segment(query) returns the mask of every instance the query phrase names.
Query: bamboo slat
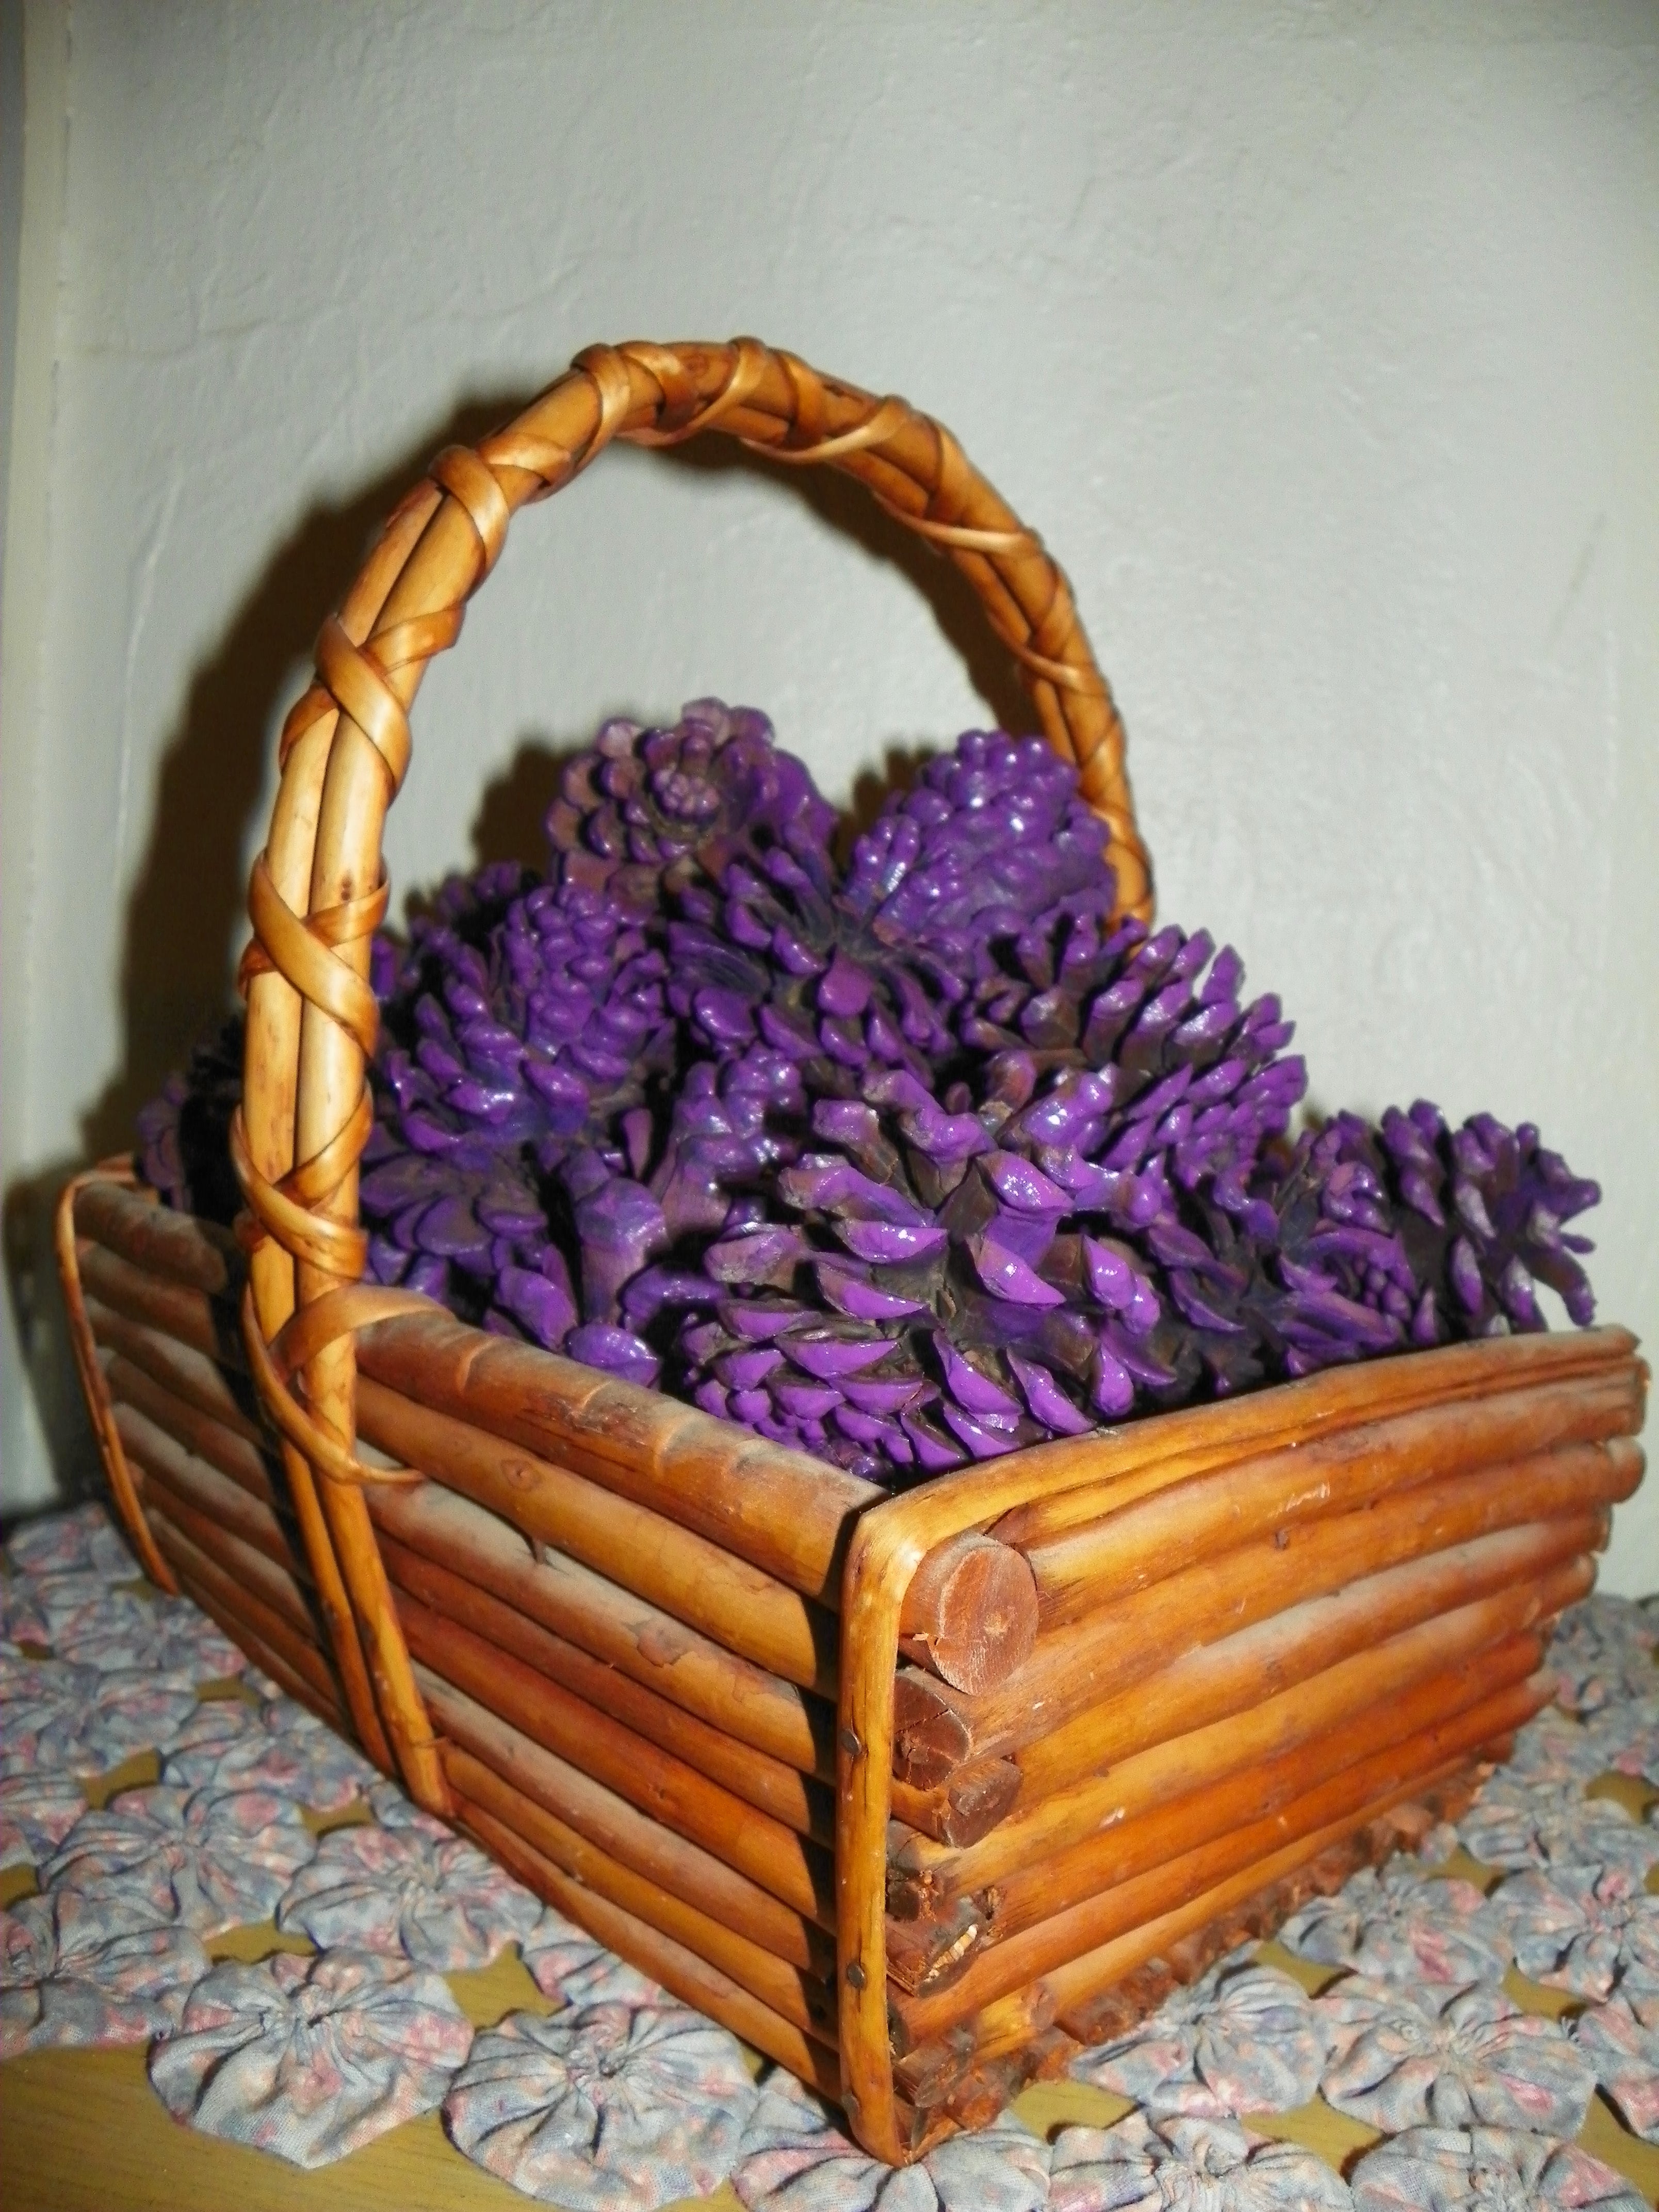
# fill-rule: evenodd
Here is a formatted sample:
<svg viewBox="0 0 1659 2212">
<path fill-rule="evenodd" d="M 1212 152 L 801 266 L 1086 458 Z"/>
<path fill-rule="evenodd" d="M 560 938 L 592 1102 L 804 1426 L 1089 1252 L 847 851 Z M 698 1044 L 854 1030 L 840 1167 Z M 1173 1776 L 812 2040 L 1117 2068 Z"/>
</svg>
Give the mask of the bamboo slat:
<svg viewBox="0 0 1659 2212">
<path fill-rule="evenodd" d="M 190 1402 L 177 1396 L 120 1353 L 100 1352 L 99 1357 L 118 1403 L 135 1410 L 178 1443 L 179 1447 L 210 1466 L 240 1492 L 275 1515 L 282 1493 L 271 1460 L 256 1446 Z"/>
<path fill-rule="evenodd" d="M 1097 1776 L 1030 1802 L 970 1850 L 949 1850 L 920 1835 L 902 1836 L 889 1850 L 891 1864 L 926 1879 L 929 1891 L 944 1897 L 1001 1881 L 1091 1836 L 1337 1730 L 1364 1725 L 1368 1713 L 1408 1696 L 1426 1682 L 1443 1696 L 1462 1672 L 1473 1676 L 1496 1650 L 1540 1639 L 1526 1615 L 1538 1616 L 1559 1591 L 1577 1587 L 1583 1571 L 1576 1561 L 1562 1574 L 1433 1619 L 1258 1701 L 1239 1712 L 1116 1761 Z"/>
<path fill-rule="evenodd" d="M 269 1439 L 240 1402 L 229 1375 L 213 1358 L 158 1328 L 137 1322 L 88 1297 L 86 1309 L 95 1343 L 103 1349 L 123 1357 L 175 1397 L 208 1414 L 235 1435 L 258 1448 L 269 1448 Z"/>
<path fill-rule="evenodd" d="M 415 1660 L 669 1827 L 701 1845 L 823 1927 L 834 1927 L 834 1880 L 829 1854 L 730 1792 L 465 1628 L 406 1597 L 398 1610 Z"/>
<path fill-rule="evenodd" d="M 1183 1900 L 1261 1866 L 1261 1881 L 1273 1878 L 1272 1856 L 1316 1835 L 1324 1839 L 1392 1798 L 1409 1792 L 1478 1747 L 1513 1729 L 1549 1700 L 1555 1686 L 1547 1674 L 1505 1687 L 1468 1710 L 1316 1784 L 1266 1819 L 1251 1822 L 1046 1918 L 1022 1933 L 979 1953 L 960 1980 L 937 1996 L 890 1996 L 896 2049 L 918 2049 L 997 2000 L 1096 1952 L 1105 1943 L 1154 1922 Z"/>
<path fill-rule="evenodd" d="M 161 1456 L 134 1453 L 134 1464 L 143 1468 L 147 1480 L 146 1497 L 154 1510 L 163 1512 L 176 1531 L 193 1543 L 205 1558 L 210 1559 L 242 1589 L 245 1600 L 251 1597 L 287 1624 L 295 1635 L 323 1650 L 321 1626 L 306 1595 L 286 1568 L 191 1502 L 161 1465 Z"/>
<path fill-rule="evenodd" d="M 767 1757 L 564 1640 L 501 1600 L 398 1543 L 381 1528 L 381 1543 L 395 1591 L 413 1597 L 439 1615 L 460 1623 L 487 1641 L 791 1828 L 824 1843 L 833 1840 L 833 1802 L 830 1794 L 790 1767 Z"/>
<path fill-rule="evenodd" d="M 720 1859 L 659 1823 L 422 1666 L 417 1676 L 436 1719 L 453 1744 L 483 1763 L 522 1796 L 635 1874 L 716 1917 L 774 1955 L 828 1984 L 834 1977 L 834 1943 L 825 1931 Z"/>
<path fill-rule="evenodd" d="M 1636 1376 L 1622 1368 L 1587 1386 L 1583 1381 L 1510 1391 L 1443 1409 L 1412 1412 L 1188 1480 L 1028 1552 L 1045 1628 L 1097 1609 L 1103 1591 L 1126 1594 L 1170 1575 L 1183 1563 L 1226 1552 L 1311 1520 L 1363 1508 L 1416 1485 L 1533 1459 L 1543 1451 L 1635 1432 L 1642 1419 L 1642 1394 Z"/>
<path fill-rule="evenodd" d="M 197 1217 L 172 1211 L 151 1196 L 112 1182 L 99 1182 L 80 1189 L 73 1203 L 76 1230 L 147 1273 L 166 1276 L 213 1297 L 234 1297 L 240 1285 L 244 1264 L 230 1231 Z"/>
<path fill-rule="evenodd" d="M 228 1300 L 212 1298 L 200 1290 L 150 1273 L 94 1242 L 84 1241 L 79 1250 L 80 1273 L 86 1291 L 106 1308 L 201 1352 L 221 1368 L 246 1372 L 246 1361 L 234 1308 Z M 254 1402 L 250 1387 L 247 1403 L 251 1411 Z"/>
<path fill-rule="evenodd" d="M 295 1681 L 304 1686 L 304 1703 L 337 1719 L 343 1701 L 329 1662 L 315 1643 L 301 1636 L 283 1616 L 237 1582 L 219 1560 L 205 1553 L 180 1529 L 166 1511 L 165 1501 L 152 1494 L 146 1496 L 145 1506 L 161 1549 L 168 1559 L 189 1595 L 243 1649 L 251 1651 L 255 1643 L 281 1663 L 269 1669 L 291 1690 Z"/>
<path fill-rule="evenodd" d="M 1329 1779 L 1456 1718 L 1535 1674 L 1540 1655 L 1539 1638 L 1523 1635 L 1506 1641 L 1462 1669 L 1432 1677 L 1364 1715 L 1243 1769 L 1207 1778 L 1178 1797 L 1156 1798 L 1126 1813 L 1121 1822 L 1037 1857 L 1033 1852 L 1005 1873 L 974 1886 L 985 1899 L 976 1950 L 981 1952 L 1139 1875 L 1152 1873 L 1182 1853 L 1275 1814 L 1305 1795 L 1316 1778 Z M 939 1908 L 947 1919 L 966 1884 L 967 1877 L 940 1885 Z"/>
<path fill-rule="evenodd" d="M 801 1772 L 834 1777 L 833 1711 L 585 1568 L 552 1554 L 536 1559 L 525 1539 L 495 1516 L 436 1486 L 379 1493 L 372 1505 L 380 1524 L 406 1547 L 489 1589 L 562 1638 L 741 1741 Z"/>
<path fill-rule="evenodd" d="M 453 1745 L 445 1746 L 446 1771 L 460 1796 L 516 1832 L 538 1853 L 595 1892 L 678 1942 L 727 1976 L 753 1996 L 831 2051 L 837 2049 L 834 1988 L 785 1961 L 734 1928 L 615 1861 L 500 1778 L 493 1769 Z"/>
<path fill-rule="evenodd" d="M 1019 1750 L 1016 1755 L 1033 1802 L 1172 1737 L 1249 1711 L 1255 1703 L 1443 1613 L 1461 1613 L 1470 1603 L 1491 1604 L 1490 1620 L 1510 1629 L 1528 1626 L 1584 1595 L 1594 1581 L 1594 1567 L 1584 1557 L 1607 1541 L 1608 1516 L 1600 1510 L 1486 1538 L 1369 1577 L 1175 1659 L 1159 1675 Z"/>
<path fill-rule="evenodd" d="M 148 1474 L 216 1528 L 221 1528 L 265 1557 L 298 1583 L 309 1583 L 309 1570 L 289 1534 L 267 1504 L 206 1460 L 196 1455 L 128 1401 L 121 1399 L 115 1405 L 116 1426 L 130 1457 L 144 1464 Z"/>
<path fill-rule="evenodd" d="M 1193 1475 L 1431 1407 L 1453 1407 L 1547 1383 L 1595 1377 L 1633 1364 L 1637 1340 L 1622 1328 L 1605 1327 L 1464 1343 L 1333 1369 L 1261 1391 L 1036 1448 L 1029 1462 L 1030 1495 L 992 1523 L 1000 1540 L 1026 1552 Z"/>
<path fill-rule="evenodd" d="M 633 1962 L 683 2002 L 723 2025 L 833 2102 L 841 2097 L 841 2074 L 836 2054 L 681 1943 L 567 1873 L 489 1811 L 458 1793 L 457 1820 L 518 1878 L 612 1950 Z"/>
<path fill-rule="evenodd" d="M 362 1431 L 380 1448 L 512 1523 L 523 1533 L 627 1585 L 652 1604 L 783 1679 L 833 1699 L 836 1638 L 833 1617 L 789 1587 L 678 1523 L 447 1414 L 435 1413 L 364 1375 L 359 1389 L 358 1417 Z"/>
<path fill-rule="evenodd" d="M 1039 1638 L 1030 1659 L 1002 1688 L 973 1701 L 949 1690 L 942 1693 L 969 1722 L 976 1757 L 1004 1755 L 1153 1675 L 1173 1655 L 1206 1644 L 1392 1565 L 1427 1556 L 1489 1533 L 1628 1497 L 1639 1481 L 1644 1460 L 1638 1447 L 1622 1436 L 1606 1446 L 1571 1446 L 1516 1465 L 1417 1486 L 1368 1510 L 1291 1528 L 1283 1545 L 1267 1539 L 1192 1565 Z"/>
</svg>

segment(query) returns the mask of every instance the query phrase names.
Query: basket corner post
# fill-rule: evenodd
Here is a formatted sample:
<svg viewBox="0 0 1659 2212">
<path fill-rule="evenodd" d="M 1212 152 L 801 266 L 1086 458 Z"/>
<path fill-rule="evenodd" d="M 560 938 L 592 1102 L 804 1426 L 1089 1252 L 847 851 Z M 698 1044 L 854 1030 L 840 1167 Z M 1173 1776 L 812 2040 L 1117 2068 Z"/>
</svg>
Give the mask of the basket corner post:
<svg viewBox="0 0 1659 2212">
<path fill-rule="evenodd" d="M 110 1492 L 123 1528 L 137 1552 L 140 1566 L 152 1583 L 170 1595 L 179 1595 L 179 1583 L 156 1544 L 143 1512 L 117 1427 L 110 1392 L 98 1356 L 80 1278 L 76 1206 L 82 1193 L 97 1182 L 119 1180 L 130 1188 L 134 1181 L 131 1173 L 107 1162 L 71 1176 L 64 1184 L 54 1208 L 54 1246 L 60 1283 L 64 1299 L 72 1353 Z"/>
<path fill-rule="evenodd" d="M 836 1849 L 838 2003 L 842 2100 L 855 2136 L 866 2150 L 895 2167 L 909 2164 L 919 2150 L 902 2121 L 895 2081 L 888 2019 L 885 1915 L 887 1830 L 891 1805 L 895 1686 L 903 1600 L 930 1539 L 910 1500 L 900 1498 L 868 1508 L 854 1524 L 843 1571 L 838 1679 Z"/>
</svg>

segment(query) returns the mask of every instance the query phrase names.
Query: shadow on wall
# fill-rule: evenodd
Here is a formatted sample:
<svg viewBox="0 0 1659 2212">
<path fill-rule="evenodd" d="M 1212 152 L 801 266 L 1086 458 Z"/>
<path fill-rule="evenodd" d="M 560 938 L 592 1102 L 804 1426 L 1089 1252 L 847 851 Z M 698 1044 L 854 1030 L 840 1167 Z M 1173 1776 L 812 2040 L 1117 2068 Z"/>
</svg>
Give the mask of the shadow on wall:
<svg viewBox="0 0 1659 2212">
<path fill-rule="evenodd" d="M 180 724 L 161 755 L 149 840 L 128 907 L 121 979 L 124 1049 L 120 1068 L 82 1117 L 79 1151 L 6 1191 L 4 1201 L 4 1267 L 20 1341 L 61 1491 L 76 1496 L 97 1486 L 96 1455 L 76 1382 L 52 1256 L 52 1212 L 61 1183 L 83 1163 L 130 1149 L 136 1115 L 233 1001 L 229 945 L 246 905 L 240 855 L 265 781 L 265 732 L 298 657 L 350 583 L 379 526 L 436 451 L 450 443 L 473 444 L 524 405 L 520 392 L 467 400 L 349 501 L 315 507 L 274 551 L 191 684 Z M 950 562 L 880 510 L 853 480 L 820 470 L 790 473 L 778 495 L 800 498 L 817 517 L 897 571 L 930 605 L 943 636 L 961 658 L 995 726 L 1019 731 L 1035 724 L 1015 664 L 989 629 L 970 586 Z M 565 763 L 592 732 L 563 744 L 530 735 L 484 788 L 471 828 L 472 864 L 509 858 L 541 865 L 544 819 Z M 781 471 L 725 439 L 663 451 L 660 459 L 684 471 L 741 474 L 779 488 Z M 890 789 L 910 784 L 925 755 L 895 741 L 884 751 L 884 775 L 866 769 L 855 784 L 849 828 L 866 827 Z"/>
</svg>

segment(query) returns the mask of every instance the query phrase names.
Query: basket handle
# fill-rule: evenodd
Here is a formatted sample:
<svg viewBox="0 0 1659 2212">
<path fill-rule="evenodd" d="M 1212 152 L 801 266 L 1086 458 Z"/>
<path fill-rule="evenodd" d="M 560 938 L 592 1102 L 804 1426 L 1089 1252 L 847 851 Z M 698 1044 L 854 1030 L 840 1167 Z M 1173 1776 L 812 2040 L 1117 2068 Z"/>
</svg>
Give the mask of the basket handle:
<svg viewBox="0 0 1659 2212">
<path fill-rule="evenodd" d="M 992 627 L 1018 660 L 1045 736 L 1078 769 L 1082 793 L 1104 822 L 1121 911 L 1151 915 L 1151 876 L 1123 772 L 1123 729 L 1077 617 L 1066 577 L 941 426 L 897 398 L 877 398 L 747 338 L 729 343 L 590 348 L 517 419 L 474 448 L 447 447 L 393 512 L 356 581 L 318 638 L 315 681 L 288 715 L 279 745 L 281 778 L 267 842 L 251 878 L 244 1104 L 232 1138 L 233 1158 L 252 1217 L 248 1334 L 261 1389 L 301 1470 L 317 1475 L 366 1639 L 366 1656 L 407 1765 L 420 1710 L 396 1634 L 380 1649 L 381 1572 L 358 1484 L 375 1478 L 355 1456 L 355 1328 L 418 1300 L 362 1285 L 368 1245 L 357 1218 L 357 1163 L 373 1122 L 364 1067 L 375 1040 L 378 1010 L 368 981 L 370 939 L 388 903 L 380 848 L 385 817 L 410 763 L 409 709 L 429 659 L 456 641 L 466 600 L 494 566 L 516 509 L 563 486 L 616 437 L 644 445 L 675 443 L 714 428 L 782 463 L 828 465 L 860 479 L 887 512 L 946 553 L 973 585 Z M 295 1367 L 304 1370 L 304 1404 L 288 1388 Z"/>
</svg>

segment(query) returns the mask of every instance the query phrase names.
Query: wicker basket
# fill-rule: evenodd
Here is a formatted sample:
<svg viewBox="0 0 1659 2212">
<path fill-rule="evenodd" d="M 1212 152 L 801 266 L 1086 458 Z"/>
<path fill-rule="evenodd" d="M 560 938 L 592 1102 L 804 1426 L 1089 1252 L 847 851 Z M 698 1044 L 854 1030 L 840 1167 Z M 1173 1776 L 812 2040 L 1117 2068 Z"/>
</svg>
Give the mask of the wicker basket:
<svg viewBox="0 0 1659 2212">
<path fill-rule="evenodd" d="M 1613 1506 L 1637 1486 L 1646 1371 L 1621 1330 L 1509 1339 L 1410 1355 L 1012 1455 L 896 1497 L 675 1402 L 462 1325 L 421 1299 L 365 1285 L 355 1168 L 372 1119 L 363 1068 L 375 1031 L 368 943 L 386 906 L 380 830 L 410 756 L 406 708 L 524 501 L 559 487 L 613 437 L 662 443 L 716 427 L 781 459 L 840 468 L 958 563 L 1024 670 L 1042 725 L 1103 817 L 1126 908 L 1149 911 L 1150 884 L 1121 769 L 1121 732 L 1057 568 L 936 423 L 746 342 L 596 349 L 477 451 L 451 447 L 397 510 L 317 649 L 318 680 L 288 719 L 272 830 L 252 880 L 246 1097 L 232 1147 L 252 1218 L 247 1255 L 224 1231 L 164 1210 L 119 1167 L 83 1176 L 64 1194 L 58 1247 L 84 1382 L 118 1509 L 151 1576 L 193 1596 L 270 1672 L 576 1921 L 840 2103 L 869 2150 L 902 2164 L 1157 2001 L 1170 1984 L 1455 1803 L 1550 1688 L 1538 1668 L 1550 1620 L 1589 1587 Z"/>
</svg>

